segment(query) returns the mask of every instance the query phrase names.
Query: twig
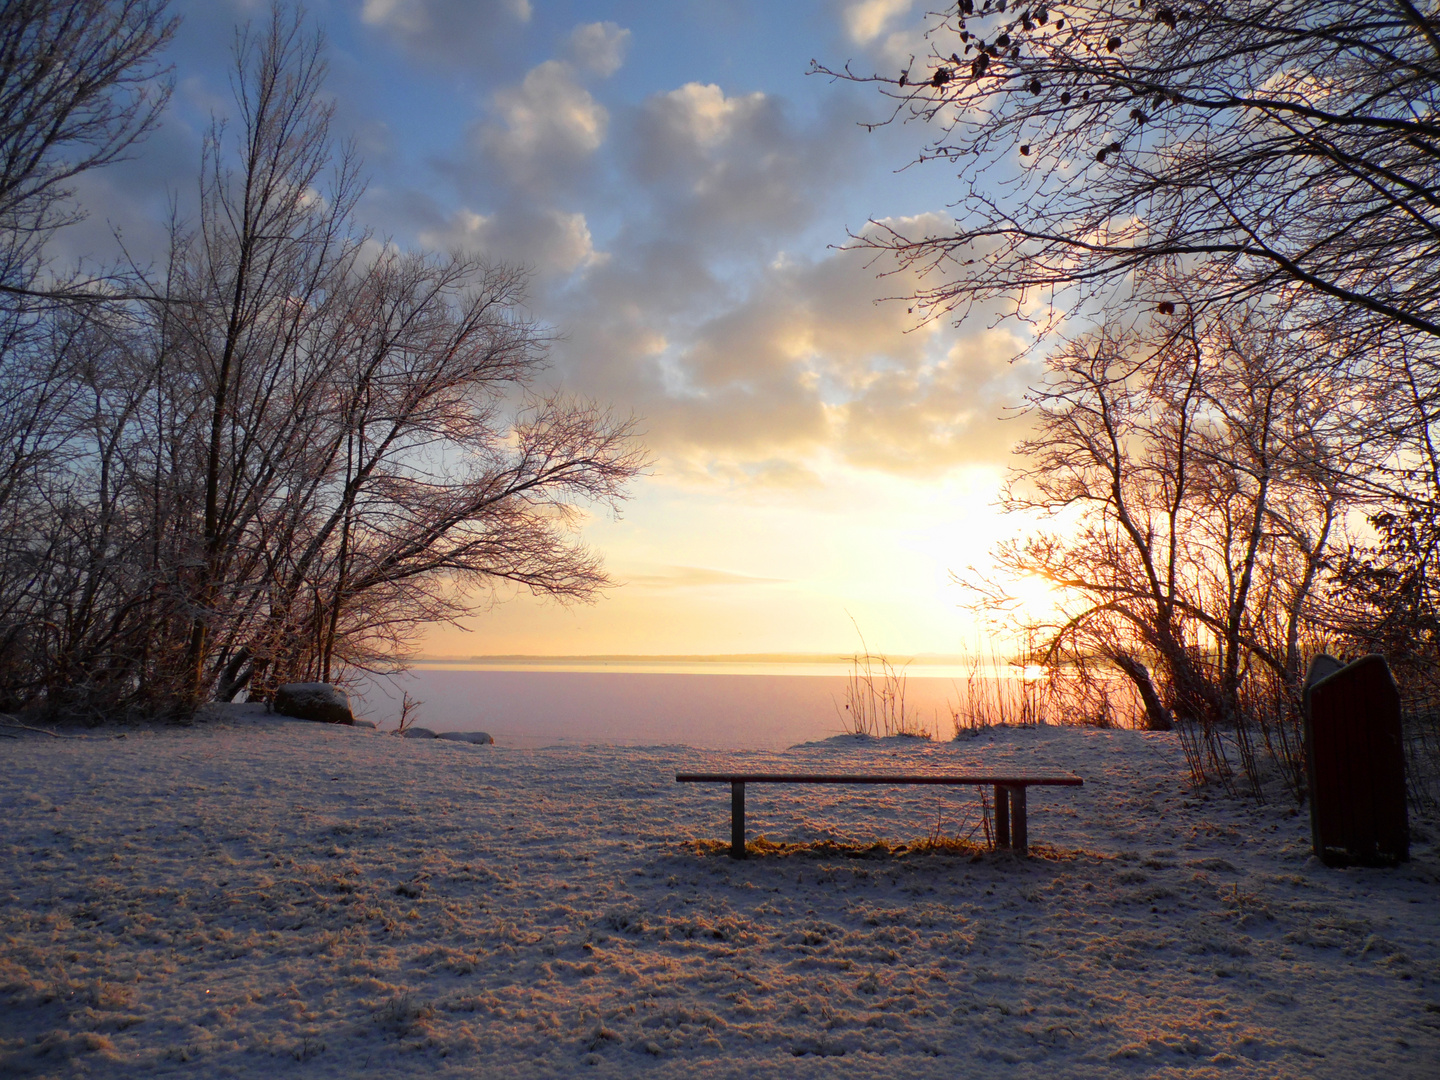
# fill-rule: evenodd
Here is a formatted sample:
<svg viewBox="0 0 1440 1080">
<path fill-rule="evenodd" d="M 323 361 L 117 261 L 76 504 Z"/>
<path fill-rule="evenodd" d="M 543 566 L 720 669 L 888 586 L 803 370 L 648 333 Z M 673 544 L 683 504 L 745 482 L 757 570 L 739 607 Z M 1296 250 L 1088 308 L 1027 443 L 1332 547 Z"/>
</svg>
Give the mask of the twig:
<svg viewBox="0 0 1440 1080">
<path fill-rule="evenodd" d="M 45 734 L 57 739 L 79 741 L 104 741 L 87 736 L 63 735 L 47 729 L 30 726 L 15 722 L 10 716 L 5 716 L 5 720 L 0 722 L 0 727 L 4 727 Z M 126 733 L 119 734 L 105 737 L 109 739 L 125 739 Z M 14 738 L 19 736 L 5 736 Z"/>
<path fill-rule="evenodd" d="M 52 737 L 62 739 L 72 739 L 76 736 L 66 736 L 50 730 L 26 725 L 16 722 L 10 722 L 8 718 L 0 726 L 50 735 Z"/>
</svg>

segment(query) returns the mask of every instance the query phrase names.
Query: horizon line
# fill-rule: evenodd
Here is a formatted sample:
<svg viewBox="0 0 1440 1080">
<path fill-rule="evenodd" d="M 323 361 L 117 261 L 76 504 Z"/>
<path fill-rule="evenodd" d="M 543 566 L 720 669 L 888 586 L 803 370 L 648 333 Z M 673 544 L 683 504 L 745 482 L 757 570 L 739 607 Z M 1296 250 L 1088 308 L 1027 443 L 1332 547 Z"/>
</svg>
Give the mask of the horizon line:
<svg viewBox="0 0 1440 1080">
<path fill-rule="evenodd" d="M 687 654 L 483 654 L 463 656 L 416 656 L 411 662 L 436 663 L 528 662 L 532 663 L 583 662 L 595 663 L 610 662 L 656 662 L 768 663 L 863 662 L 866 658 L 894 663 L 898 661 L 967 662 L 977 658 L 974 654 L 948 653 L 907 653 L 775 652 L 771 653 Z"/>
</svg>

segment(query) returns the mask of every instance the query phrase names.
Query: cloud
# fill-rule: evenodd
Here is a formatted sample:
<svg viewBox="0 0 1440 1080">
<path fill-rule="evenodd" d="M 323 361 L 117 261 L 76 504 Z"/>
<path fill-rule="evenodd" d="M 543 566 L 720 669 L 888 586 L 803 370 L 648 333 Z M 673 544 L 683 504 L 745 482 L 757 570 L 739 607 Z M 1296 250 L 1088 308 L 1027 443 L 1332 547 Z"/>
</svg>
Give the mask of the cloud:
<svg viewBox="0 0 1440 1080">
<path fill-rule="evenodd" d="M 570 36 L 567 50 L 571 59 L 577 66 L 603 77 L 611 76 L 622 66 L 632 33 L 613 22 L 598 22 L 576 26 Z"/>
<path fill-rule="evenodd" d="M 493 55 L 514 31 L 529 22 L 532 14 L 530 0 L 364 0 L 360 13 L 361 22 L 396 42 L 410 54 L 428 61 L 442 61 L 448 64 L 473 64 L 477 58 Z"/>
<path fill-rule="evenodd" d="M 722 90 L 714 84 L 700 84 L 691 82 L 678 89 L 653 97 L 648 108 L 668 137 L 660 141 L 666 149 L 683 146 L 702 152 L 718 145 L 733 137 L 766 106 L 766 95 L 756 92 L 741 96 L 727 98 Z"/>
<path fill-rule="evenodd" d="M 936 476 L 957 467 L 1003 460 L 1021 429 L 998 420 L 1023 394 L 1025 371 L 1007 363 L 1026 342 L 988 327 L 984 312 L 958 330 L 939 322 L 920 327 L 904 302 L 878 302 L 882 297 L 914 293 L 921 283 L 914 273 L 872 262 L 871 253 L 817 249 L 808 226 L 836 204 L 852 173 L 846 164 L 863 154 L 851 100 L 838 91 L 800 119 L 775 95 L 701 82 L 686 83 L 610 112 L 585 74 L 615 70 L 626 40 L 614 24 L 591 24 L 572 31 L 564 58 L 547 60 L 492 96 L 489 112 L 472 129 L 467 150 L 445 166 L 459 188 L 461 206 L 443 206 L 421 189 L 401 194 L 420 242 L 431 248 L 465 247 L 537 270 L 532 309 L 559 332 L 550 379 L 640 416 L 660 474 L 674 482 L 720 484 L 774 492 L 812 492 L 823 484 L 824 460 L 893 475 Z M 889 221 L 907 235 L 953 229 L 948 213 Z"/>
<path fill-rule="evenodd" d="M 849 39 L 857 45 L 869 45 L 883 33 L 891 21 L 909 13 L 914 0 L 852 0 L 841 7 L 841 18 Z"/>
<path fill-rule="evenodd" d="M 598 98 L 622 90 L 595 78 L 618 70 L 630 37 L 614 23 L 590 23 L 571 29 L 560 53 L 496 92 L 444 170 L 457 184 L 449 193 L 406 176 L 403 186 L 371 185 L 362 216 L 430 249 L 462 248 L 535 269 L 533 311 L 558 331 L 553 378 L 641 417 L 663 474 L 794 493 L 821 485 L 821 459 L 895 475 L 932 476 L 965 464 L 1002 461 L 1022 427 L 998 419 L 1021 400 L 1030 369 L 1008 363 L 1028 343 L 977 312 L 959 329 L 938 322 L 918 328 L 905 303 L 876 301 L 917 291 L 921 281 L 905 270 L 883 279 L 864 252 L 826 250 L 806 229 L 835 204 L 863 154 L 851 99 L 838 92 L 801 117 L 776 95 L 708 82 L 685 82 L 626 106 Z M 56 241 L 57 258 L 103 249 L 111 224 L 123 228 L 134 251 L 164 255 L 161 215 L 168 185 L 192 192 L 199 132 L 169 117 L 138 159 L 81 180 L 91 219 Z M 371 0 L 362 13 L 372 26 L 400 35 L 419 35 L 447 5 L 417 0 Z M 908 7 L 847 7 L 875 45 Z M 952 229 L 950 215 L 938 213 L 888 223 L 907 236 Z M 196 114 L 210 103 L 204 81 L 185 81 L 174 105 Z M 490 3 L 490 19 L 518 21 L 520 6 Z M 363 128 L 381 149 L 406 133 Z"/>
<path fill-rule="evenodd" d="M 520 207 L 487 216 L 464 208 L 418 233 L 423 247 L 436 250 L 460 249 L 480 253 L 489 259 L 527 266 L 541 276 L 564 277 L 606 262 L 606 253 L 596 252 L 585 214 L 549 208 Z"/>
<path fill-rule="evenodd" d="M 520 84 L 504 88 L 495 94 L 491 118 L 478 126 L 472 134 L 476 147 L 503 169 L 513 184 L 553 188 L 583 164 L 604 142 L 609 120 L 608 111 L 584 88 L 575 81 L 573 69 L 563 61 L 549 60 L 529 71 Z"/>
<path fill-rule="evenodd" d="M 644 270 L 631 263 L 622 278 L 608 265 L 587 282 L 587 297 L 612 296 L 610 302 L 574 309 L 561 325 L 571 336 L 562 349 L 567 379 L 589 393 L 614 396 L 644 416 L 648 443 L 661 457 L 661 475 L 764 487 L 803 488 L 817 483 L 809 461 L 819 455 L 896 474 L 937 475 L 957 466 L 1003 461 L 1023 427 L 1002 417 L 1021 400 L 1030 369 L 1010 362 L 1027 344 L 1010 331 L 993 329 L 984 312 L 958 329 L 938 322 L 919 327 L 904 303 L 880 298 L 919 287 L 914 273 L 900 271 L 877 281 L 877 267 L 865 251 L 833 251 L 814 259 L 776 258 L 741 291 L 720 303 L 693 285 L 679 297 L 664 297 L 664 285 L 647 291 Z M 949 218 L 940 214 L 886 223 L 909 233 L 937 229 Z"/>
<path fill-rule="evenodd" d="M 769 239 L 792 232 L 811 220 L 836 185 L 834 166 L 854 144 L 854 118 L 828 114 L 803 127 L 789 120 L 783 100 L 758 92 L 728 95 L 715 84 L 691 83 L 645 100 L 628 134 L 630 179 L 648 193 L 656 214 L 665 222 L 666 232 L 730 246 L 755 237 Z"/>
<path fill-rule="evenodd" d="M 915 0 L 844 0 L 839 6 L 839 17 L 846 36 L 851 43 L 864 49 L 871 60 L 882 68 L 905 69 L 913 57 L 927 57 L 933 49 L 925 36 L 925 21 L 918 12 L 912 15 Z"/>
<path fill-rule="evenodd" d="M 896 472 L 929 471 L 960 463 L 1002 462 L 1026 427 L 1007 415 L 1022 397 L 1025 370 L 1012 371 L 1009 361 L 1025 344 L 1009 332 L 987 328 L 958 338 L 938 361 L 906 369 L 884 371 L 846 405 L 843 447 L 846 458 L 854 464 Z"/>
<path fill-rule="evenodd" d="M 1018 399 L 1021 388 L 1009 361 L 1024 345 L 1010 334 L 980 327 L 959 332 L 936 323 L 918 328 L 903 303 L 878 301 L 882 295 L 918 284 L 902 275 L 879 282 L 863 252 L 838 252 L 816 261 L 772 268 L 743 303 L 705 324 L 678 364 L 688 377 L 688 393 L 674 398 L 663 431 L 692 456 L 713 452 L 769 458 L 783 451 L 802 455 L 828 448 L 854 463 L 897 471 L 939 471 L 963 461 L 994 460 L 1008 452 L 1010 440 L 994 426 L 1006 403 Z"/>
</svg>

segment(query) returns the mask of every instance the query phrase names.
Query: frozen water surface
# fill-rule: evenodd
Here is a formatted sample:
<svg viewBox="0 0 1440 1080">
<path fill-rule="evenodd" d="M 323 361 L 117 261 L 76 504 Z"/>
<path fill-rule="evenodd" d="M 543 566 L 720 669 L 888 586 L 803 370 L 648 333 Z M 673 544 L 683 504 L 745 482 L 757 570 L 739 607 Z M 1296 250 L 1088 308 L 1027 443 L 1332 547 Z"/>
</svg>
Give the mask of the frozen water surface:
<svg viewBox="0 0 1440 1080">
<path fill-rule="evenodd" d="M 861 1077 L 1434 1077 L 1440 1070 L 1440 870 L 1430 822 L 1418 822 L 1413 862 L 1397 870 L 1327 870 L 1310 857 L 1305 817 L 1192 792 L 1173 736 L 1065 728 L 1002 729 L 957 742 L 835 740 L 781 751 L 699 751 L 678 747 L 480 747 L 278 720 L 240 706 L 201 726 L 63 741 L 35 735 L 0 740 L 0 1075 L 69 1077 L 832 1076 Z M 1031 790 L 1031 837 L 1045 847 L 1037 858 L 883 851 L 868 859 L 812 852 L 732 862 L 693 843 L 728 836 L 728 792 L 719 785 L 675 785 L 676 770 L 733 767 L 760 769 L 1048 769 L 1082 774 L 1084 789 Z M 975 795 L 967 790 L 768 787 L 749 791 L 750 833 L 787 841 L 904 842 L 971 827 Z"/>
<path fill-rule="evenodd" d="M 690 670 L 478 670 L 455 666 L 421 666 L 397 682 L 380 681 L 365 687 L 361 713 L 393 727 L 404 691 L 421 702 L 417 722 L 435 730 L 481 729 L 493 734 L 500 745 L 519 747 L 559 745 L 654 745 L 681 742 L 691 746 L 730 749 L 779 749 L 845 731 L 846 669 L 834 664 L 778 673 L 779 664 L 717 672 L 726 665 L 704 664 Z M 930 730 L 948 737 L 953 730 L 951 703 L 957 701 L 964 678 L 907 674 L 904 687 L 906 712 Z"/>
</svg>

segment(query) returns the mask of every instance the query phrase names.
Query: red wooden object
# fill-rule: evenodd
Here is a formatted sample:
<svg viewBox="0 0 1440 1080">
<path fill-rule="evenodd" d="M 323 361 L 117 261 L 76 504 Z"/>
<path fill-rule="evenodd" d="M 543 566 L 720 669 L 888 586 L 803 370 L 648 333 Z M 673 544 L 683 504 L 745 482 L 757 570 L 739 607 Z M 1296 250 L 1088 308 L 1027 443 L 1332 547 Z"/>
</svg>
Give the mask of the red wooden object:
<svg viewBox="0 0 1440 1080">
<path fill-rule="evenodd" d="M 1370 655 L 1316 681 L 1306 689 L 1306 753 L 1310 790 L 1313 853 L 1328 866 L 1362 865 L 1383 866 L 1409 860 L 1409 843 L 1399 691 L 1382 656 Z"/>
</svg>

